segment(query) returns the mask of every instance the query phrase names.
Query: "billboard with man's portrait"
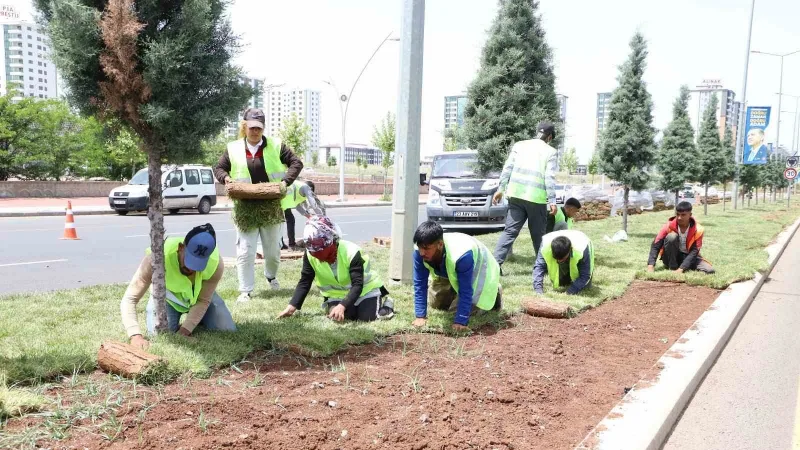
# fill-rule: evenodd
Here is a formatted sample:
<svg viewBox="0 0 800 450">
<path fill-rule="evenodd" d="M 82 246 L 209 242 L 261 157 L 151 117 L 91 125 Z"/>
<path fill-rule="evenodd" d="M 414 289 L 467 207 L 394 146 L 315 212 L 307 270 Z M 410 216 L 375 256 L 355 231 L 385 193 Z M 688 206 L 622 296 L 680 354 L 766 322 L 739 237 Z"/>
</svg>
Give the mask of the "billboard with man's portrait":
<svg viewBox="0 0 800 450">
<path fill-rule="evenodd" d="M 756 165 L 767 164 L 771 150 L 766 140 L 766 128 L 768 127 L 770 119 L 771 107 L 747 107 L 745 122 L 745 143 L 742 157 L 743 157 L 742 163 L 746 165 Z"/>
</svg>

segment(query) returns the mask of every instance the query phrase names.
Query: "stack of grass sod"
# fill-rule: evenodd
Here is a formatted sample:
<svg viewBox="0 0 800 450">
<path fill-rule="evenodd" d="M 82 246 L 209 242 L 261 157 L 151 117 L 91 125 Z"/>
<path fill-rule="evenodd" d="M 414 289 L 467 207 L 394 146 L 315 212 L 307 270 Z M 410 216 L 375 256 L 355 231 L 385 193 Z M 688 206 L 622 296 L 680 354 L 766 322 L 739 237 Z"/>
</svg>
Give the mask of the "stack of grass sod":
<svg viewBox="0 0 800 450">
<path fill-rule="evenodd" d="M 149 351 L 166 359 L 169 365 L 156 377 L 162 381 L 188 372 L 197 377 L 209 376 L 213 370 L 240 361 L 253 351 L 294 348 L 313 356 L 328 356 L 349 346 L 379 341 L 386 335 L 417 331 L 410 325 L 414 317 L 412 287 L 407 285 L 387 285 L 395 302 L 396 316 L 393 320 L 368 323 L 336 323 L 327 319 L 321 308 L 321 296 L 313 289 L 300 313 L 289 319 L 276 320 L 294 292 L 290 287 L 272 292 L 260 276 L 251 303 L 234 303 L 238 293 L 236 271 L 229 267 L 217 291 L 228 304 L 238 328 L 234 333 L 208 332 L 198 328 L 191 341 L 175 334 L 154 337 Z M 580 311 L 621 295 L 634 279 L 670 280 L 722 289 L 734 282 L 752 278 L 753 274 L 767 266 L 766 247 L 782 229 L 794 221 L 800 209 L 787 210 L 783 204 L 768 204 L 742 210 L 722 212 L 721 205 L 710 206 L 708 217 L 695 210 L 695 217 L 707 228 L 702 255 L 713 263 L 718 272 L 712 276 L 692 272 L 681 275 L 659 268 L 653 275 L 646 272 L 647 257 L 654 236 L 670 216 L 670 212 L 650 213 L 629 217 L 628 242 L 610 243 L 602 238 L 620 230 L 621 218 L 576 223 L 576 229 L 586 232 L 595 244 L 596 266 L 592 287 L 576 296 L 553 292 L 546 283 L 545 297 Z M 108 340 L 127 341 L 119 316 L 119 302 L 127 286 L 118 284 L 97 286 L 65 291 L 9 295 L 0 299 L 0 370 L 11 385 L 34 385 L 77 372 L 91 371 L 96 368 L 96 356 L 101 343 Z M 501 327 L 507 315 L 520 313 L 522 299 L 532 296 L 531 270 L 534 260 L 530 239 L 524 231 L 514 245 L 514 256 L 503 266 L 504 310 L 471 319 L 470 326 L 475 329 L 490 323 Z M 385 275 L 388 271 L 389 249 L 362 242 L 378 273 Z M 283 287 L 295 286 L 299 278 L 302 261 L 290 261 L 281 263 L 279 278 Z M 429 309 L 428 331 L 449 332 L 453 314 Z M 491 250 L 496 245 L 498 233 L 479 237 Z M 145 302 L 139 302 L 139 316 L 143 330 Z"/>
</svg>

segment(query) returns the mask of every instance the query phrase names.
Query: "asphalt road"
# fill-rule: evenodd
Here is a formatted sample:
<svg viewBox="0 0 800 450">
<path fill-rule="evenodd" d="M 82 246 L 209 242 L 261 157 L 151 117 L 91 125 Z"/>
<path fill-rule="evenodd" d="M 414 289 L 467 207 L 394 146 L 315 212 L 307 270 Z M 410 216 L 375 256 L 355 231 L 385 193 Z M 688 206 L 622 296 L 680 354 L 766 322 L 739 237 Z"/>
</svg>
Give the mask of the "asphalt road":
<svg viewBox="0 0 800 450">
<path fill-rule="evenodd" d="M 126 216 L 75 216 L 78 241 L 60 240 L 64 227 L 64 217 L 0 218 L 0 239 L 3 243 L 3 250 L 0 254 L 0 295 L 24 292 L 74 288 L 99 284 L 129 282 L 149 244 L 149 222 L 145 214 L 133 214 Z M 391 207 L 385 206 L 330 209 L 328 214 L 341 228 L 345 238 L 357 242 L 369 241 L 376 236 L 389 236 L 391 227 Z M 165 228 L 168 235 L 183 236 L 196 225 L 209 222 L 217 231 L 220 251 L 223 257 L 234 257 L 236 233 L 228 212 L 213 212 L 205 216 L 192 213 L 165 216 Z M 298 237 L 302 236 L 305 218 L 295 213 Z M 420 222 L 426 219 L 425 206 L 420 206 L 419 213 Z"/>
<path fill-rule="evenodd" d="M 663 449 L 668 450 L 728 450 L 800 449 L 800 393 L 798 389 L 800 373 L 800 340 L 797 335 L 800 328 L 800 295 L 795 284 L 797 269 L 800 265 L 800 233 L 792 240 L 736 330 L 733 336 L 696 393 Z"/>
</svg>

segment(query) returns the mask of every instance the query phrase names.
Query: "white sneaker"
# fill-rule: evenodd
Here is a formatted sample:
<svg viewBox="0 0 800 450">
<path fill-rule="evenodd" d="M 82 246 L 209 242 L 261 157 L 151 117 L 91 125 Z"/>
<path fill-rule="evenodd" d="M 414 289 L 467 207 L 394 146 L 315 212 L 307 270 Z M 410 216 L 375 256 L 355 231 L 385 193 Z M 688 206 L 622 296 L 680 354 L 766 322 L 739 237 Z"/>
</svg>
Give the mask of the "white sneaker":
<svg viewBox="0 0 800 450">
<path fill-rule="evenodd" d="M 280 289 L 280 285 L 277 279 L 278 278 L 276 278 L 269 281 L 268 282 L 272 290 L 278 290 Z"/>
<path fill-rule="evenodd" d="M 242 292 L 237 299 L 237 302 L 241 303 L 245 303 L 250 301 L 251 299 L 251 294 L 248 292 Z"/>
</svg>

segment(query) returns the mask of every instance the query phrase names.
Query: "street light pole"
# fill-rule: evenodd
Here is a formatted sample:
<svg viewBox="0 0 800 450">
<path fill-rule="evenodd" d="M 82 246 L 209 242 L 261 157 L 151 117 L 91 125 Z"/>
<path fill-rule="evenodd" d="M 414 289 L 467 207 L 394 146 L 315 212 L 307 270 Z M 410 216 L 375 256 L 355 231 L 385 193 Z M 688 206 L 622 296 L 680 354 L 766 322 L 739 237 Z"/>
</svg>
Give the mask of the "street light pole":
<svg viewBox="0 0 800 450">
<path fill-rule="evenodd" d="M 340 110 L 342 126 L 341 134 L 340 155 L 339 168 L 340 166 L 339 193 L 339 197 L 338 201 L 342 202 L 345 201 L 344 187 L 345 171 L 346 132 L 346 120 L 350 102 L 354 90 L 358 82 L 368 66 L 383 45 L 388 41 L 400 41 L 396 38 L 391 38 L 391 31 L 381 42 L 374 51 L 361 70 L 347 95 L 341 94 L 332 82 L 323 80 L 323 82 L 333 87 L 336 92 L 340 102 Z"/>
<path fill-rule="evenodd" d="M 776 149 L 780 149 L 780 134 L 781 120 L 780 120 L 782 108 L 783 84 L 784 60 L 785 57 L 800 53 L 800 50 L 783 54 L 779 54 L 757 51 L 753 51 L 750 53 L 761 54 L 780 58 L 780 65 L 779 90 L 777 122 L 776 135 Z"/>
<path fill-rule="evenodd" d="M 749 23 L 746 47 L 746 52 L 742 88 L 742 98 L 741 107 L 745 111 L 740 110 L 740 114 L 738 136 L 738 141 L 735 150 L 735 173 L 734 190 L 733 194 L 734 198 L 734 210 L 737 209 L 739 184 L 739 163 L 740 155 L 743 150 L 744 140 L 744 127 L 746 111 L 746 98 L 749 63 L 754 11 L 755 5 L 755 0 L 751 0 L 751 5 L 749 19 Z"/>
<path fill-rule="evenodd" d="M 419 184 L 421 120 L 424 35 L 425 0 L 403 0 L 400 63 L 400 77 L 397 114 L 397 123 L 391 231 L 391 241 L 389 275 L 391 279 L 407 283 L 412 282 L 413 235 L 418 224 L 419 206 Z"/>
</svg>

